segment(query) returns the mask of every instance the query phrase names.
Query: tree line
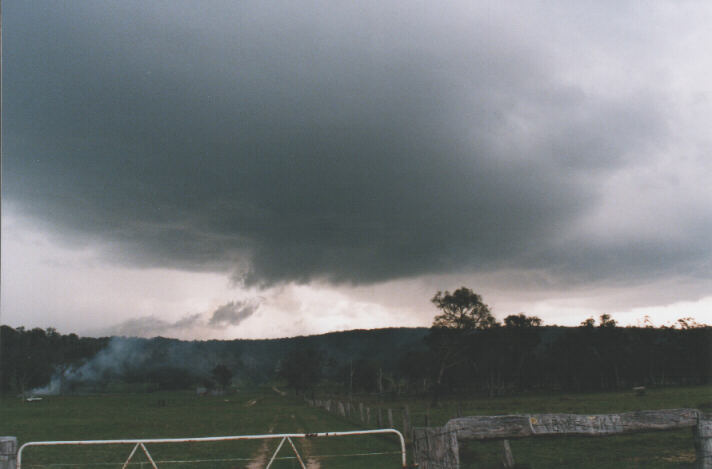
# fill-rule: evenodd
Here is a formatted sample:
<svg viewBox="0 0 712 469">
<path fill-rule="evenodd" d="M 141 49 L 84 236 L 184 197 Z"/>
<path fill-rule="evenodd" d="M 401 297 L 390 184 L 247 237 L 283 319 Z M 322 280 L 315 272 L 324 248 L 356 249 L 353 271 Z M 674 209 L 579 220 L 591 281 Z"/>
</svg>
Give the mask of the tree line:
<svg viewBox="0 0 712 469">
<path fill-rule="evenodd" d="M 93 357 L 108 344 L 109 338 L 100 338 L 80 337 L 73 333 L 64 335 L 59 333 L 53 328 L 44 329 L 36 328 L 27 330 L 23 327 L 13 328 L 2 325 L 0 329 L 0 393 L 24 393 L 32 389 L 47 385 L 54 375 Z"/>
<path fill-rule="evenodd" d="M 538 390 L 557 391 L 601 391 L 643 386 L 695 385 L 712 383 L 712 327 L 684 318 L 673 327 L 654 327 L 647 318 L 645 327 L 620 327 L 610 315 L 602 314 L 598 321 L 589 317 L 577 327 L 543 326 L 540 318 L 522 313 L 505 317 L 503 323 L 498 322 L 480 296 L 468 288 L 463 287 L 453 292 L 438 292 L 431 301 L 439 311 L 421 346 L 401 351 L 395 368 L 386 368 L 374 357 L 364 357 L 334 366 L 324 350 L 301 347 L 287 355 L 281 365 L 281 375 L 298 392 L 313 392 L 317 385 L 330 384 L 339 393 L 431 394 L 435 404 L 444 395 L 456 393 L 477 393 L 491 396 Z"/>
<path fill-rule="evenodd" d="M 274 340 L 182 341 L 171 339 L 81 338 L 74 334 L 63 335 L 54 330 L 0 327 L 0 392 L 5 393 L 25 393 L 58 380 L 60 392 L 108 391 L 107 383 L 146 383 L 145 390 L 258 384 L 281 379 L 298 393 L 378 394 L 386 398 L 407 394 L 430 395 L 435 402 L 447 394 L 476 393 L 491 396 L 538 390 L 584 391 L 612 390 L 644 385 L 691 385 L 712 383 L 712 328 L 683 318 L 673 327 L 621 327 L 608 315 L 584 320 L 579 327 L 544 326 L 538 317 L 521 314 L 507 316 L 500 324 L 479 295 L 464 287 L 452 292 L 438 292 L 431 300 L 437 311 L 430 328 L 359 330 Z"/>
</svg>

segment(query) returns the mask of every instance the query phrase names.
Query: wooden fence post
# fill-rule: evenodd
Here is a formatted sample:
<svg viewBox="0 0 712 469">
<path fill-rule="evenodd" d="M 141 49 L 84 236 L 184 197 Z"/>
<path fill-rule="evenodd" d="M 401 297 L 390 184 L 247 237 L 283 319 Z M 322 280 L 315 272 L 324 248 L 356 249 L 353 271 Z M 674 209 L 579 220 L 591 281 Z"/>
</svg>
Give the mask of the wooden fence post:
<svg viewBox="0 0 712 469">
<path fill-rule="evenodd" d="M 506 438 L 503 442 L 503 457 L 502 464 L 503 468 L 508 469 L 512 469 L 515 467 L 515 463 L 510 444 Z"/>
<path fill-rule="evenodd" d="M 694 438 L 694 443 L 696 451 L 696 465 L 697 469 L 712 469 L 712 413 L 706 413 L 702 411 L 699 411 L 697 425 L 693 428 Z"/>
<path fill-rule="evenodd" d="M 13 436 L 0 436 L 0 469 L 16 469 L 17 445 L 17 438 Z"/>
<path fill-rule="evenodd" d="M 432 427 L 428 428 L 413 428 L 413 450 L 414 462 L 418 465 L 418 469 L 459 469 L 459 450 L 456 432 L 446 431 L 445 427 Z"/>
<path fill-rule="evenodd" d="M 344 417 L 346 416 L 345 411 L 343 403 L 340 401 L 338 401 L 337 406 L 337 411 L 339 416 Z"/>
<path fill-rule="evenodd" d="M 406 439 L 410 439 L 410 427 L 411 429 L 410 418 L 409 407 L 405 404 L 403 411 L 403 434 Z"/>
</svg>

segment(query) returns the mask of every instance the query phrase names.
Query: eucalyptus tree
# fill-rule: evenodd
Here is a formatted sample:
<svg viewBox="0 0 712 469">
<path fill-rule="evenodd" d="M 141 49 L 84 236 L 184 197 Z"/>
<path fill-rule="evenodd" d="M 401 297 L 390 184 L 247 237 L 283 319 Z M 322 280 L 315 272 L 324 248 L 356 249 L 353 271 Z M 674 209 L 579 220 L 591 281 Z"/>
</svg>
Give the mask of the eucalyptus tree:
<svg viewBox="0 0 712 469">
<path fill-rule="evenodd" d="M 464 364 L 477 365 L 470 353 L 475 332 L 491 329 L 500 326 L 481 296 L 469 288 L 463 286 L 451 293 L 438 291 L 430 301 L 441 311 L 434 319 L 430 332 L 426 339 L 429 346 L 436 356 L 437 370 L 433 387 L 433 404 L 437 404 L 444 387 L 447 371 Z"/>
</svg>

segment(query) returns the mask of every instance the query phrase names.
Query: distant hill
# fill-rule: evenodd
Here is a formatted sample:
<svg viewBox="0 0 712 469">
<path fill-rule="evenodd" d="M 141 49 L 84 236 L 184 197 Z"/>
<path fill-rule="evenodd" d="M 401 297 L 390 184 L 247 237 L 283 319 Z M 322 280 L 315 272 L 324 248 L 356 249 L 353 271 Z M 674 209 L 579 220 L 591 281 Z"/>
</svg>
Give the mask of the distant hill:
<svg viewBox="0 0 712 469">
<path fill-rule="evenodd" d="M 306 370 L 314 363 L 327 388 L 339 392 L 346 390 L 423 393 L 436 388 L 452 392 L 485 392 L 491 395 L 541 389 L 583 391 L 610 390 L 633 386 L 703 384 L 712 382 L 712 327 L 703 326 L 684 329 L 613 327 L 501 327 L 435 335 L 433 348 L 424 340 L 431 330 L 427 328 L 396 328 L 347 331 L 279 339 L 185 341 L 160 337 L 149 339 L 120 337 L 80 338 L 73 334 L 62 335 L 53 330 L 13 328 L 1 326 L 0 387 L 3 393 L 115 392 L 163 389 L 184 389 L 200 385 L 208 387 L 224 382 L 240 385 L 258 384 L 276 379 L 281 368 L 286 378 L 307 376 Z M 222 380 L 216 370 L 228 379 Z"/>
<path fill-rule="evenodd" d="M 272 379 L 281 360 L 298 346 L 323 353 L 333 369 L 351 360 L 368 359 L 377 361 L 385 368 L 392 368 L 405 352 L 424 348 L 423 339 L 428 332 L 428 328 L 395 328 L 368 330 L 355 330 L 289 338 L 252 340 L 248 339 L 189 341 L 159 337 L 149 339 L 121 337 L 93 338 L 79 338 L 74 334 L 62 335 L 53 330 L 13 328 L 2 326 L 2 391 L 7 392 L 31 391 L 49 393 L 77 389 L 103 389 L 107 383 L 154 383 L 163 388 L 181 388 L 210 378 L 211 371 L 218 363 L 230 367 L 237 382 L 262 382 Z"/>
<path fill-rule="evenodd" d="M 201 369 L 203 364 L 218 361 L 225 362 L 241 369 L 252 380 L 261 381 L 271 379 L 278 364 L 286 355 L 297 348 L 305 348 L 324 353 L 328 361 L 336 365 L 347 363 L 351 360 L 368 359 L 377 361 L 386 369 L 392 369 L 402 355 L 412 350 L 421 350 L 425 348 L 423 340 L 429 330 L 428 328 L 387 328 L 383 329 L 342 331 L 316 335 L 276 339 L 251 339 L 188 341 L 160 338 L 146 339 L 140 344 L 147 356 L 159 356 L 167 358 L 172 363 L 175 357 L 183 363 L 191 363 L 195 369 Z M 113 341 L 120 341 L 124 339 L 114 337 Z"/>
</svg>

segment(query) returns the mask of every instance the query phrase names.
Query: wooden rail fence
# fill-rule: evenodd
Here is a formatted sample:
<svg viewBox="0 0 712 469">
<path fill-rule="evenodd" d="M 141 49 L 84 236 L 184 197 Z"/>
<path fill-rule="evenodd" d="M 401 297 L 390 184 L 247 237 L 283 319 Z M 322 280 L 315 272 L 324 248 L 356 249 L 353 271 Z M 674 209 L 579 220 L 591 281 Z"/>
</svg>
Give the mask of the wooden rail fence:
<svg viewBox="0 0 712 469">
<path fill-rule="evenodd" d="M 420 469 L 458 469 L 460 464 L 458 442 L 468 440 L 505 439 L 503 463 L 505 467 L 512 467 L 514 463 L 507 439 L 542 436 L 568 435 L 589 436 L 604 436 L 618 434 L 692 428 L 696 452 L 696 467 L 700 469 L 712 469 L 712 413 L 705 413 L 696 409 L 670 409 L 664 410 L 630 412 L 614 414 L 584 415 L 576 414 L 547 414 L 476 416 L 456 418 L 449 421 L 442 427 L 422 427 L 413 429 L 414 460 Z"/>
</svg>

